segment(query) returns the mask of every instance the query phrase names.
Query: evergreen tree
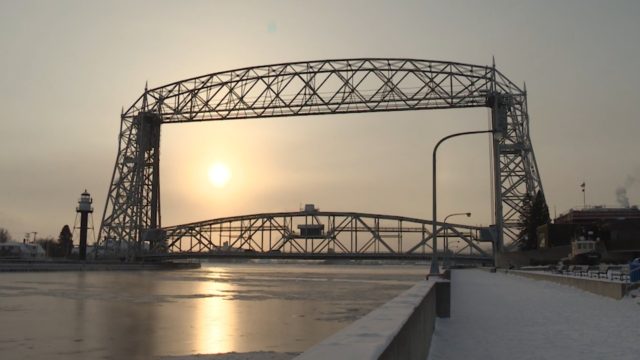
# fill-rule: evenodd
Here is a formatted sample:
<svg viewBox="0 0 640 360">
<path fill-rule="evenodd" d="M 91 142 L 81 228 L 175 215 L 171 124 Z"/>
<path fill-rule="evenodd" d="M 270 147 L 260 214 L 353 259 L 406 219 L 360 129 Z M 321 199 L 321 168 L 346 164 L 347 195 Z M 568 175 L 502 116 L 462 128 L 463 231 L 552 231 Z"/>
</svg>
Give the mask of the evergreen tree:
<svg viewBox="0 0 640 360">
<path fill-rule="evenodd" d="M 542 225 L 550 223 L 549 211 L 543 193 L 539 190 L 532 201 L 529 197 L 525 202 L 525 210 L 520 222 L 520 236 L 521 240 L 520 245 L 520 250 L 529 250 L 537 248 L 537 228 Z"/>
<path fill-rule="evenodd" d="M 58 240 L 59 245 L 63 256 L 70 256 L 73 246 L 72 233 L 68 225 L 64 225 L 60 233 Z"/>
</svg>

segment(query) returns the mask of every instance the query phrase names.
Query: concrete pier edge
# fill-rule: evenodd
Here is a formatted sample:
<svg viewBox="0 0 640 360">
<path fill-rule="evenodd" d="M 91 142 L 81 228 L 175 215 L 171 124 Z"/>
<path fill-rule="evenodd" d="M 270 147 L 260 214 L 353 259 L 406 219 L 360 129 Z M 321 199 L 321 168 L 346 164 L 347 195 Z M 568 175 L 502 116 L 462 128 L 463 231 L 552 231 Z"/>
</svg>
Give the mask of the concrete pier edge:
<svg viewBox="0 0 640 360">
<path fill-rule="evenodd" d="M 296 360 L 353 359 L 407 359 L 411 360 L 416 359 L 423 360 L 427 358 L 435 325 L 436 317 L 450 317 L 450 281 L 443 277 L 439 277 L 419 282 L 411 288 L 343 329 L 317 344 L 295 358 Z"/>
</svg>

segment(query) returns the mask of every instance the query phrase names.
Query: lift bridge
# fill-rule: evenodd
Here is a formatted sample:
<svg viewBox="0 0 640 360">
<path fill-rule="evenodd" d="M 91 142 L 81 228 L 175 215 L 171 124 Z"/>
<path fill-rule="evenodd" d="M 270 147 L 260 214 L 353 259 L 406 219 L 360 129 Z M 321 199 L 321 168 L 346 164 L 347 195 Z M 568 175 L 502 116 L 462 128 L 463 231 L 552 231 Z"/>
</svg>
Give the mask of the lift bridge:
<svg viewBox="0 0 640 360">
<path fill-rule="evenodd" d="M 516 245 L 519 240 L 519 223 L 530 201 L 542 186 L 530 139 L 526 90 L 520 88 L 492 66 L 412 59 L 365 58 L 285 63 L 224 71 L 179 81 L 145 91 L 121 116 L 119 147 L 99 232 L 99 246 L 132 252 L 147 248 L 159 252 L 210 252 L 215 248 L 241 249 L 259 252 L 313 252 L 328 251 L 351 253 L 381 252 L 410 254 L 433 247 L 427 243 L 434 237 L 425 227 L 430 221 L 389 216 L 348 213 L 287 213 L 244 216 L 163 228 L 161 223 L 160 180 L 160 125 L 204 121 L 352 113 L 485 107 L 491 109 L 491 130 L 502 135 L 493 138 L 491 150 L 492 166 L 494 234 L 491 241 L 495 252 Z M 447 231 L 446 237 L 456 236 L 481 254 L 479 228 L 440 224 L 440 231 Z M 304 218 L 316 221 L 305 225 L 325 225 L 324 233 L 317 236 L 302 235 L 293 220 Z M 413 244 L 404 240 L 409 233 L 417 236 Z M 369 239 L 350 240 L 367 231 Z M 339 237 L 349 233 L 347 241 Z M 397 221 L 397 225 L 382 224 Z"/>
<path fill-rule="evenodd" d="M 312 205 L 307 205 L 304 210 L 294 212 L 266 213 L 222 218 L 168 227 L 161 229 L 164 249 L 161 253 L 178 254 L 182 257 L 255 257 L 309 259 L 345 258 L 356 259 L 429 259 L 432 254 L 431 239 L 431 221 L 407 217 L 349 212 L 335 212 L 319 211 Z M 441 223 L 438 229 L 438 237 L 449 245 L 439 256 L 449 256 L 458 260 L 479 261 L 491 259 L 491 246 L 487 247 L 493 237 L 489 228 L 447 223 Z"/>
</svg>

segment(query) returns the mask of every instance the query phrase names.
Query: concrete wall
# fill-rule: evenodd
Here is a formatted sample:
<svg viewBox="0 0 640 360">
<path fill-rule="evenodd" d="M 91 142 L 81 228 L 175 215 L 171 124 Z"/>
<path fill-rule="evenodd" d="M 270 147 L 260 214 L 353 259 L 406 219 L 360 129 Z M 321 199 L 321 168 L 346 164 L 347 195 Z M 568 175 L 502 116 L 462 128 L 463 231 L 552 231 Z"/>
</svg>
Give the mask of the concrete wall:
<svg viewBox="0 0 640 360">
<path fill-rule="evenodd" d="M 428 355 L 436 317 L 448 317 L 450 310 L 450 284 L 448 280 L 433 279 L 418 283 L 410 289 L 333 335 L 314 346 L 294 359 L 300 360 L 383 359 L 414 359 L 425 360 Z"/>
<path fill-rule="evenodd" d="M 556 264 L 562 257 L 567 257 L 570 251 L 570 246 L 558 246 L 558 247 L 534 250 L 526 251 L 508 252 L 496 254 L 496 267 L 507 268 L 512 265 L 517 267 L 544 264 Z"/>
<path fill-rule="evenodd" d="M 526 277 L 538 280 L 550 281 L 578 288 L 592 293 L 617 299 L 621 299 L 626 293 L 628 284 L 619 282 L 593 279 L 568 276 L 537 272 L 521 271 L 509 270 L 508 273 Z"/>
</svg>

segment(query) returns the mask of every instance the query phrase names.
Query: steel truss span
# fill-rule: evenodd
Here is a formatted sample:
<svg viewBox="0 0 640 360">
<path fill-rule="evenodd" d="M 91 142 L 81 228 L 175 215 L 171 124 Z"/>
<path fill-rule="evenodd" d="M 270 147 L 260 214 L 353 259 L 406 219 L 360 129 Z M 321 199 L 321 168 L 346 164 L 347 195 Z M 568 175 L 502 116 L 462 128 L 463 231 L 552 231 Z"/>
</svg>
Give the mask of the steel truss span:
<svg viewBox="0 0 640 360">
<path fill-rule="evenodd" d="M 493 129 L 504 135 L 493 140 L 493 163 L 494 203 L 498 245 L 518 242 L 518 224 L 529 200 L 542 187 L 530 139 L 526 93 L 493 67 L 449 62 L 409 59 L 343 59 L 288 63 L 251 67 L 215 73 L 180 81 L 145 91 L 121 116 L 119 148 L 104 210 L 99 237 L 100 244 L 130 244 L 157 243 L 161 234 L 160 179 L 160 129 L 162 124 L 186 122 L 348 113 L 482 107 L 491 108 Z"/>
<path fill-rule="evenodd" d="M 165 251 L 183 253 L 250 252 L 280 254 L 343 254 L 347 255 L 384 254 L 406 255 L 432 253 L 431 241 L 434 235 L 430 231 L 432 222 L 428 220 L 388 215 L 345 212 L 302 211 L 258 214 L 215 219 L 193 223 L 162 228 Z M 490 241 L 487 228 L 447 223 L 439 223 L 438 236 L 442 241 L 448 241 L 452 257 L 463 255 L 481 258 L 491 258 L 491 253 L 480 243 Z"/>
</svg>

